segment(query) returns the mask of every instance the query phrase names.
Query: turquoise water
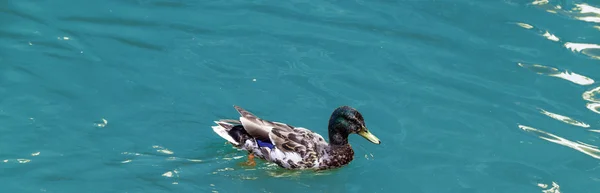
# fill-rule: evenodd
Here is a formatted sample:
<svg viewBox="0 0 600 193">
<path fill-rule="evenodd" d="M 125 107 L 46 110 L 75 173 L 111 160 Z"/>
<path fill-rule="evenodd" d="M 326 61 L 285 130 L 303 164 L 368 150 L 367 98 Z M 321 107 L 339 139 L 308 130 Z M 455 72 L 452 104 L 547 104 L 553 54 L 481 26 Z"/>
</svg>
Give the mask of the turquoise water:
<svg viewBox="0 0 600 193">
<path fill-rule="evenodd" d="M 600 150 L 594 145 L 600 145 L 600 89 L 594 80 L 600 78 L 600 4 L 596 1 L 465 1 L 192 1 L 186 0 L 56 1 L 0 0 L 0 192 L 341 192 L 480 193 L 520 192 L 585 193 L 600 190 Z M 290 172 L 260 161 L 256 167 L 239 166 L 246 160 L 245 153 L 234 150 L 212 131 L 213 120 L 238 116 L 232 105 L 239 105 L 263 118 L 309 128 L 326 136 L 327 121 L 334 107 L 348 104 L 361 111 L 370 130 L 383 141 L 381 145 L 375 145 L 354 134 L 350 139 L 356 158 L 348 167 L 326 172 Z"/>
</svg>

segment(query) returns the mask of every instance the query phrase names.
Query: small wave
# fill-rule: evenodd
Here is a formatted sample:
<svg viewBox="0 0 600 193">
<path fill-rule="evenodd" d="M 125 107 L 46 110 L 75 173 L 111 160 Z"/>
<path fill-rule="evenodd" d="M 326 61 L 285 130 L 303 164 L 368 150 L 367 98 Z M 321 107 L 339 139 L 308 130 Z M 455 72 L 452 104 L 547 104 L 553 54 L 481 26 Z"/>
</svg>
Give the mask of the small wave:
<svg viewBox="0 0 600 193">
<path fill-rule="evenodd" d="M 600 96 L 598 96 L 600 93 L 600 86 L 586 91 L 582 94 L 582 98 L 587 101 L 596 103 L 600 103 Z"/>
<path fill-rule="evenodd" d="M 576 142 L 560 137 L 551 133 L 546 132 L 529 126 L 522 125 L 518 125 L 518 127 L 527 132 L 528 132 L 532 133 L 536 135 L 540 138 L 560 145 L 566 146 L 590 156 L 597 159 L 600 159 L 600 149 L 599 149 L 595 146 L 589 145 L 578 141 Z"/>
<path fill-rule="evenodd" d="M 537 74 L 555 77 L 570 81 L 570 82 L 581 85 L 589 85 L 594 83 L 595 81 L 592 79 L 588 77 L 572 72 L 566 71 L 562 72 L 557 69 L 558 68 L 536 64 L 532 64 L 518 63 L 518 65 L 522 67 L 530 70 L 537 73 Z"/>
<path fill-rule="evenodd" d="M 575 119 L 562 115 L 546 111 L 547 110 L 541 109 L 540 108 L 541 113 L 548 116 L 552 118 L 571 125 L 587 128 L 591 126 L 583 122 L 575 120 Z"/>
<path fill-rule="evenodd" d="M 535 0 L 532 4 L 551 13 L 558 14 L 571 18 L 575 20 L 583 21 L 595 24 L 600 23 L 600 8 L 595 7 L 588 4 L 583 3 L 579 4 L 575 4 L 571 10 L 566 10 L 560 5 L 554 5 L 550 4 L 548 0 Z M 562 42 L 564 47 L 574 52 L 580 53 L 589 57 L 593 59 L 600 60 L 600 45 L 592 43 L 580 42 L 563 41 L 555 35 L 545 30 L 537 29 L 537 33 L 552 41 L 558 42 Z M 526 29 L 535 29 L 533 25 L 519 22 L 518 25 Z M 600 26 L 590 26 L 593 28 L 600 30 Z"/>
</svg>

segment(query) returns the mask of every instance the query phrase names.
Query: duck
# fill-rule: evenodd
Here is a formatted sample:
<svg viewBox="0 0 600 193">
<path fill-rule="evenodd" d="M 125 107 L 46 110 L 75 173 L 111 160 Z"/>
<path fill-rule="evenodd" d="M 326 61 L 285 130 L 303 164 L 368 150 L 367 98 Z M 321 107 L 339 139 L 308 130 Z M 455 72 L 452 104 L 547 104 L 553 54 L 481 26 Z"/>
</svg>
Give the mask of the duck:
<svg viewBox="0 0 600 193">
<path fill-rule="evenodd" d="M 381 141 L 367 129 L 362 114 L 355 108 L 348 106 L 341 106 L 334 109 L 329 119 L 328 126 L 329 143 L 318 133 L 302 127 L 297 127 L 284 123 L 266 120 L 258 117 L 252 113 L 238 106 L 234 105 L 234 107 L 240 115 L 239 119 L 220 119 L 213 122 L 217 125 L 211 126 L 213 131 L 237 149 L 248 152 L 248 160 L 243 165 L 254 166 L 256 165 L 254 158 L 257 157 L 268 162 L 274 163 L 280 167 L 291 170 L 305 170 L 309 169 L 318 170 L 322 170 L 339 168 L 349 164 L 354 158 L 354 151 L 349 143 L 348 138 L 350 134 L 357 134 L 374 144 L 381 144 Z"/>
</svg>

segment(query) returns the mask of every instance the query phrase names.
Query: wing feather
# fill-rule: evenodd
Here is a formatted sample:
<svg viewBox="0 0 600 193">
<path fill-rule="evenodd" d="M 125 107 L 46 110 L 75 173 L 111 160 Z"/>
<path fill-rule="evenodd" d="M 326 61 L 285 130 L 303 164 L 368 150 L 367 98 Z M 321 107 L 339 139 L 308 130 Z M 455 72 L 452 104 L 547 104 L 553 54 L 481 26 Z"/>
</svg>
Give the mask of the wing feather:
<svg viewBox="0 0 600 193">
<path fill-rule="evenodd" d="M 272 129 L 269 136 L 273 144 L 279 149 L 283 152 L 288 153 L 293 153 L 298 154 L 303 160 L 298 162 L 299 165 L 303 165 L 307 167 L 312 167 L 317 163 L 318 157 L 320 154 L 320 149 L 324 147 L 325 142 L 321 136 L 309 130 L 302 128 L 286 128 L 278 127 Z"/>
<path fill-rule="evenodd" d="M 255 138 L 264 141 L 270 141 L 278 150 L 274 152 L 280 152 L 283 154 L 274 154 L 271 156 L 284 160 L 286 159 L 304 167 L 313 167 L 318 161 L 318 156 L 322 150 L 327 144 L 322 136 L 307 129 L 300 127 L 296 127 L 283 123 L 265 120 L 259 118 L 250 112 L 238 106 L 234 106 L 236 110 L 241 114 L 240 122 L 249 134 Z"/>
<path fill-rule="evenodd" d="M 256 116 L 250 112 L 238 106 L 234 106 L 236 110 L 240 113 L 241 117 L 240 118 L 240 122 L 251 136 L 263 141 L 270 141 L 269 134 L 273 128 L 282 128 L 289 129 L 293 128 L 292 126 L 282 123 L 265 120 L 260 118 Z"/>
</svg>

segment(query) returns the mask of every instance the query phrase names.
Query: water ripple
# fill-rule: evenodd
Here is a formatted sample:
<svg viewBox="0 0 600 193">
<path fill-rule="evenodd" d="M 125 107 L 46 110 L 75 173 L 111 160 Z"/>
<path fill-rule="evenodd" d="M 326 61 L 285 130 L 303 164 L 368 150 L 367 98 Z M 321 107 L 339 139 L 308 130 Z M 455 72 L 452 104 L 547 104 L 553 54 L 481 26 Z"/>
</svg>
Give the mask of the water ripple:
<svg viewBox="0 0 600 193">
<path fill-rule="evenodd" d="M 590 111 L 600 114 L 600 103 L 587 103 L 586 106 Z"/>
<path fill-rule="evenodd" d="M 127 18 L 114 18 L 102 17 L 80 16 L 66 16 L 68 17 L 63 17 L 58 19 L 69 22 L 77 22 L 94 24 L 107 25 L 113 26 L 114 25 L 126 27 L 155 27 L 159 25 L 155 22 L 144 20 L 135 19 Z"/>
<path fill-rule="evenodd" d="M 540 138 L 560 145 L 566 146 L 590 156 L 597 159 L 600 159 L 600 149 L 599 149 L 595 146 L 589 145 L 578 141 L 576 142 L 560 137 L 551 133 L 546 132 L 529 126 L 522 125 L 518 125 L 518 127 L 525 131 L 532 133 L 536 135 Z"/>
<path fill-rule="evenodd" d="M 587 128 L 591 126 L 583 122 L 575 120 L 575 119 L 562 115 L 546 111 L 547 110 L 541 109 L 540 108 L 541 113 L 548 116 L 552 118 L 571 125 Z"/>
<path fill-rule="evenodd" d="M 561 193 L 560 191 L 560 187 L 556 182 L 552 182 L 550 189 L 547 184 L 538 184 L 539 187 L 545 189 L 541 191 L 544 193 Z M 547 187 L 548 189 L 546 189 Z"/>
<path fill-rule="evenodd" d="M 107 36 L 100 36 L 98 37 L 103 37 L 115 40 L 115 41 L 128 45 L 135 47 L 151 50 L 156 51 L 161 51 L 165 50 L 165 47 L 158 45 L 153 44 L 147 41 L 141 40 L 137 40 L 133 38 L 128 38 L 115 36 L 111 36 L 105 35 Z"/>
<path fill-rule="evenodd" d="M 597 95 L 600 95 L 600 86 L 597 87 L 590 90 L 588 90 L 582 93 L 582 98 L 587 101 L 592 102 L 600 103 L 600 96 Z"/>
<path fill-rule="evenodd" d="M 525 23 L 519 22 L 516 23 L 516 24 L 523 28 L 530 30 L 534 30 L 540 35 L 548 39 L 549 40 L 556 42 L 560 42 L 560 38 L 546 30 L 538 29 L 533 26 L 533 25 Z"/>
<path fill-rule="evenodd" d="M 581 85 L 589 85 L 594 83 L 594 80 L 588 77 L 572 72 L 567 71 L 561 72 L 556 68 L 554 67 L 546 66 L 538 64 L 532 64 L 518 63 L 518 65 L 524 68 L 528 69 L 537 73 L 538 74 L 549 76 L 556 77 Z"/>
<path fill-rule="evenodd" d="M 47 23 L 44 19 L 37 17 L 34 10 L 36 10 L 36 5 L 32 4 L 29 4 L 29 2 L 21 2 L 21 3 L 14 5 L 8 7 L 10 8 L 6 9 L 5 8 L 5 7 L 0 8 L 0 13 L 6 13 L 6 14 L 21 18 L 28 20 L 33 21 L 38 24 L 47 25 Z M 26 7 L 25 10 L 33 10 L 31 11 L 18 11 L 21 9 L 15 8 L 11 8 L 12 6 L 21 7 L 19 6 Z"/>
<path fill-rule="evenodd" d="M 600 45 L 596 44 L 586 43 L 581 43 L 565 42 L 564 46 L 574 52 L 578 52 L 588 56 L 594 59 L 599 59 L 600 61 Z"/>
<path fill-rule="evenodd" d="M 140 5 L 144 6 L 149 5 L 154 7 L 165 8 L 184 8 L 191 5 L 191 2 L 178 1 L 162 0 L 143 1 L 137 0 L 127 0 L 129 1 L 124 1 L 122 2 L 127 3 L 135 5 Z"/>
<path fill-rule="evenodd" d="M 550 4 L 548 0 L 538 0 L 532 3 L 532 4 L 551 13 L 559 14 L 577 20 L 594 23 L 600 23 L 600 9 L 584 3 L 580 4 L 574 4 L 575 7 L 571 10 L 564 10 L 562 6 L 558 5 L 554 5 Z M 565 41 L 563 46 L 572 51 L 580 53 L 594 59 L 600 60 L 600 45 L 592 43 L 576 42 Z M 557 37 L 551 34 L 545 34 L 544 32 L 544 36 L 551 40 L 556 41 L 560 41 Z M 530 26 L 532 25 L 520 25 L 531 30 Z M 590 26 L 593 28 L 600 28 L 597 26 Z"/>
</svg>

